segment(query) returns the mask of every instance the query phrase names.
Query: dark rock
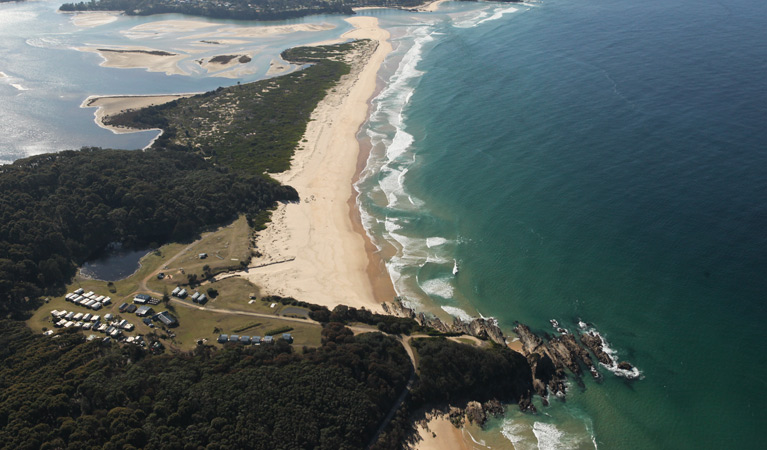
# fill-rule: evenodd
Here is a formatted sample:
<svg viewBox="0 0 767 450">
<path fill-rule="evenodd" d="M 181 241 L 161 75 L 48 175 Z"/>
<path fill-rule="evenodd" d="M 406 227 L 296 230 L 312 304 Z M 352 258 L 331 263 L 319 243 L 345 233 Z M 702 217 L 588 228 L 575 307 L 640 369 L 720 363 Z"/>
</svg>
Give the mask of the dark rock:
<svg viewBox="0 0 767 450">
<path fill-rule="evenodd" d="M 465 409 L 465 415 L 470 423 L 475 423 L 482 426 L 486 423 L 487 417 L 483 408 L 481 404 L 475 401 L 470 401 L 467 405 Z"/>
<path fill-rule="evenodd" d="M 620 362 L 617 367 L 620 369 L 624 370 L 629 371 L 633 370 L 634 368 L 631 364 L 625 361 L 621 362 Z"/>
<path fill-rule="evenodd" d="M 504 415 L 505 410 L 501 402 L 496 399 L 491 399 L 483 404 L 483 408 L 487 416 L 488 415 L 492 415 L 496 417 Z"/>
<path fill-rule="evenodd" d="M 607 366 L 611 366 L 615 363 L 610 356 L 603 350 L 603 343 L 600 335 L 594 332 L 588 332 L 581 335 L 581 342 L 589 349 L 593 352 L 599 362 Z"/>
</svg>

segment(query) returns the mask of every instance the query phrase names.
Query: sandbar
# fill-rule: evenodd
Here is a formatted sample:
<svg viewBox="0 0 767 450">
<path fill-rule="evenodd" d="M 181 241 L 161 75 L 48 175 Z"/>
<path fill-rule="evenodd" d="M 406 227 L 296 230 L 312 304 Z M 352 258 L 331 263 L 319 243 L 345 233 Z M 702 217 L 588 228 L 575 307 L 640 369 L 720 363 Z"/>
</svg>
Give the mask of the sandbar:
<svg viewBox="0 0 767 450">
<path fill-rule="evenodd" d="M 360 225 L 353 220 L 355 204 L 352 184 L 358 169 L 357 165 L 360 147 L 356 134 L 368 115 L 369 103 L 377 88 L 377 74 L 384 59 L 392 50 L 387 31 L 379 28 L 377 18 L 360 16 L 345 19 L 356 28 L 344 34 L 343 39 L 371 39 L 378 43 L 363 65 L 358 63 L 320 103 L 313 113 L 302 143 L 296 151 L 290 170 L 272 176 L 281 182 L 297 188 L 301 201 L 279 206 L 266 230 L 259 233 L 256 250 L 264 255 L 251 261 L 251 269 L 241 274 L 261 287 L 263 293 L 294 297 L 307 302 L 333 307 L 340 304 L 382 312 L 380 300 L 391 300 L 394 294 L 392 286 L 374 287 L 369 271 L 375 264 L 366 250 L 368 243 Z"/>
<path fill-rule="evenodd" d="M 73 12 L 71 20 L 74 25 L 80 28 L 91 28 L 111 23 L 117 20 L 121 12 L 115 11 L 87 11 L 74 13 Z"/>
<path fill-rule="evenodd" d="M 141 68 L 151 72 L 161 72 L 167 75 L 188 75 L 188 73 L 180 68 L 178 63 L 190 56 L 184 53 L 176 53 L 145 47 L 121 46 L 100 46 L 98 47 L 80 47 L 76 49 L 80 51 L 98 53 L 104 60 L 99 66 L 115 68 Z"/>
<path fill-rule="evenodd" d="M 434 12 L 438 10 L 441 4 L 445 2 L 451 0 L 437 0 L 433 1 L 427 2 L 415 8 L 416 11 L 425 12 Z"/>
</svg>

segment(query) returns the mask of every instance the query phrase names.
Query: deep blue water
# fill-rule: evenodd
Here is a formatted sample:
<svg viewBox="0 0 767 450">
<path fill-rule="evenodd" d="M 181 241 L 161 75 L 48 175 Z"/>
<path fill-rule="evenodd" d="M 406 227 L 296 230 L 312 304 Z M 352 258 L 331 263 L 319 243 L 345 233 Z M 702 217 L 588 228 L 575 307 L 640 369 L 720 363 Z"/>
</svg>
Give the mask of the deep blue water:
<svg viewBox="0 0 767 450">
<path fill-rule="evenodd" d="M 595 324 L 621 359 L 631 360 L 643 373 L 641 381 L 627 382 L 610 374 L 601 386 L 587 381 L 585 391 L 574 385 L 567 404 L 557 404 L 537 417 L 516 415 L 493 426 L 523 448 L 593 447 L 611 448 L 760 448 L 765 414 L 767 355 L 760 330 L 767 316 L 765 303 L 767 248 L 767 6 L 761 1 L 647 1 L 609 0 L 586 2 L 555 0 L 520 8 L 495 20 L 480 22 L 501 8 L 457 26 L 466 16 L 466 6 L 450 4 L 427 25 L 410 27 L 389 69 L 393 83 L 411 88 L 412 98 L 403 97 L 403 88 L 382 92 L 367 131 L 374 145 L 371 166 L 359 188 L 368 227 L 391 258 L 389 265 L 399 293 L 428 309 L 434 303 L 457 315 L 463 311 L 496 317 L 507 330 L 518 320 L 542 331 L 552 331 L 548 319 L 556 319 L 575 331 L 578 319 Z M 461 271 L 452 277 L 454 259 Z"/>
</svg>

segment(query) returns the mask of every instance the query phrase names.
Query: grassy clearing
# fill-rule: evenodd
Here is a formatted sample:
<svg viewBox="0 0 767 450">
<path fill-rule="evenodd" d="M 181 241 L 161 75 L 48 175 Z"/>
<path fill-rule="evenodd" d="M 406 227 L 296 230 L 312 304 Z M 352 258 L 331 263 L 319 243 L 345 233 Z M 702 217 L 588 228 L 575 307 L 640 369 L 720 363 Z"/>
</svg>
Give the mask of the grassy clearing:
<svg viewBox="0 0 767 450">
<path fill-rule="evenodd" d="M 201 238 L 186 249 L 181 256 L 176 259 L 170 264 L 163 265 L 157 264 L 156 269 L 162 267 L 162 271 L 166 274 L 166 279 L 160 280 L 153 276 L 147 283 L 147 287 L 160 293 L 166 288 L 169 292 L 179 284 L 188 284 L 188 275 L 196 275 L 198 279 L 203 278 L 203 267 L 208 266 L 213 274 L 240 268 L 242 262 L 249 263 L 251 255 L 250 250 L 252 231 L 244 216 L 241 216 L 231 224 L 223 227 L 215 231 L 203 234 Z M 187 247 L 181 246 L 174 251 L 174 256 Z M 199 258 L 200 253 L 205 253 L 209 256 L 203 260 Z"/>
</svg>

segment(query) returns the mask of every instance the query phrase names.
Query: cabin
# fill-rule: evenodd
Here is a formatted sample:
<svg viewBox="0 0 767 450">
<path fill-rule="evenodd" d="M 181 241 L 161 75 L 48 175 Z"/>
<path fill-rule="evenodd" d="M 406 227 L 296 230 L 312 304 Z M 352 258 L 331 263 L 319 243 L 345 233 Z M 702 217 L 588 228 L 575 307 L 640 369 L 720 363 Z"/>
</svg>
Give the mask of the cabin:
<svg viewBox="0 0 767 450">
<path fill-rule="evenodd" d="M 207 298 L 206 294 L 200 294 L 200 295 L 196 301 L 197 304 L 203 305 L 207 302 Z"/>
<path fill-rule="evenodd" d="M 125 313 L 126 312 L 129 313 L 134 313 L 137 309 L 138 307 L 135 305 L 129 305 L 126 309 Z"/>
<path fill-rule="evenodd" d="M 273 337 L 271 336 L 264 336 L 261 342 L 264 344 L 273 344 L 274 342 Z"/>
<path fill-rule="evenodd" d="M 89 319 L 93 322 L 98 322 L 100 318 L 100 316 L 98 315 L 94 315 Z"/>
<path fill-rule="evenodd" d="M 90 313 L 86 313 L 82 318 L 83 321 L 89 321 L 91 319 L 92 315 Z"/>
<path fill-rule="evenodd" d="M 134 331 L 132 330 L 136 327 L 131 323 L 126 323 L 122 328 L 127 331 Z"/>
<path fill-rule="evenodd" d="M 200 295 L 200 293 L 198 292 L 193 292 L 195 293 L 191 295 L 191 299 L 195 302 L 197 302 L 197 300 Z"/>
<path fill-rule="evenodd" d="M 102 304 L 100 303 L 95 303 L 90 307 L 95 311 L 97 311 L 101 309 L 102 308 Z"/>
<path fill-rule="evenodd" d="M 123 302 L 118 308 L 118 311 L 122 313 L 122 312 L 126 312 L 125 311 L 128 307 L 129 306 L 128 303 Z"/>
<path fill-rule="evenodd" d="M 229 342 L 239 342 L 239 335 L 234 334 L 229 336 Z"/>
<path fill-rule="evenodd" d="M 224 334 L 222 334 L 218 336 L 217 341 L 218 343 L 223 344 L 227 342 L 228 342 L 228 335 Z"/>
<path fill-rule="evenodd" d="M 82 319 L 84 315 L 83 313 L 78 313 L 73 316 L 73 320 L 74 320 L 78 321 Z"/>
<path fill-rule="evenodd" d="M 95 304 L 99 303 L 92 299 L 84 303 L 83 306 L 90 308 Z"/>
<path fill-rule="evenodd" d="M 82 288 L 80 288 L 76 290 L 75 289 L 74 294 L 81 295 L 84 291 L 84 289 Z"/>
<path fill-rule="evenodd" d="M 111 304 L 111 299 L 110 297 L 106 297 L 101 301 L 102 305 L 107 306 L 110 304 Z"/>
<path fill-rule="evenodd" d="M 259 336 L 253 336 L 251 339 L 251 343 L 254 345 L 260 345 L 261 341 L 261 337 Z"/>
<path fill-rule="evenodd" d="M 181 288 L 177 286 L 176 289 L 175 287 L 171 293 L 171 295 L 176 296 L 181 290 Z"/>
<path fill-rule="evenodd" d="M 165 311 L 156 315 L 155 317 L 166 326 L 171 327 L 178 325 L 178 320 L 167 311 Z"/>
<path fill-rule="evenodd" d="M 138 294 L 134 296 L 133 302 L 137 304 L 146 304 L 151 298 L 151 296 L 144 294 Z"/>
<path fill-rule="evenodd" d="M 282 340 L 283 340 L 291 344 L 293 343 L 293 339 L 291 334 L 289 333 L 283 333 L 282 336 Z"/>
<path fill-rule="evenodd" d="M 186 289 L 181 289 L 177 294 L 176 296 L 180 298 L 184 298 L 186 297 L 188 293 L 187 293 Z"/>
<path fill-rule="evenodd" d="M 250 336 L 245 336 L 245 335 L 240 337 L 240 343 L 243 344 L 248 345 L 251 343 L 251 339 Z"/>
<path fill-rule="evenodd" d="M 154 326 L 151 320 L 151 318 L 147 317 L 143 319 L 142 318 L 142 322 L 151 328 L 155 327 Z"/>
<path fill-rule="evenodd" d="M 154 313 L 153 309 L 149 306 L 144 305 L 144 306 L 139 307 L 136 312 L 137 317 L 146 317 L 150 315 L 155 314 Z"/>
</svg>

